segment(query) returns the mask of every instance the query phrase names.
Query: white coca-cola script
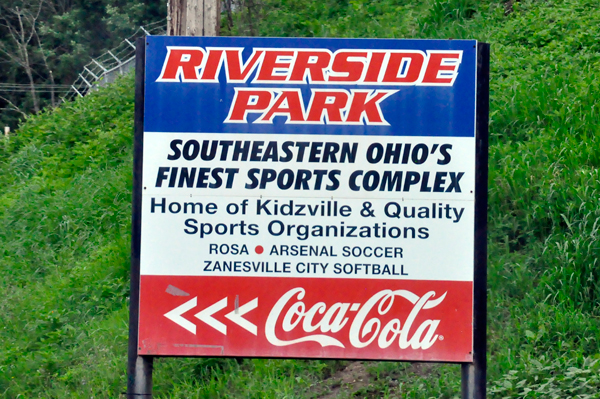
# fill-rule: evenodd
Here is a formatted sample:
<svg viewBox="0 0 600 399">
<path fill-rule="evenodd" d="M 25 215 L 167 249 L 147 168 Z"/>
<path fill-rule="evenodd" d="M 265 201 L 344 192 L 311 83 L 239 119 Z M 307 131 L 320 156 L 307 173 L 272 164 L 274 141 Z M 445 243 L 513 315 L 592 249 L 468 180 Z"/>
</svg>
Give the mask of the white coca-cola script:
<svg viewBox="0 0 600 399">
<path fill-rule="evenodd" d="M 401 349 L 413 348 L 425 350 L 433 346 L 439 337 L 435 332 L 441 320 L 426 319 L 417 326 L 413 326 L 415 320 L 422 310 L 434 308 L 444 300 L 446 293 L 435 299 L 435 291 L 430 291 L 420 296 L 406 290 L 383 290 L 376 293 L 364 303 L 335 303 L 330 306 L 323 302 L 317 302 L 308 309 L 303 300 L 306 293 L 305 288 L 297 287 L 288 291 L 275 303 L 268 316 L 265 327 L 266 338 L 274 346 L 286 346 L 306 342 L 317 342 L 323 347 L 332 346 L 345 347 L 343 343 L 332 336 L 341 331 L 352 319 L 349 330 L 348 342 L 355 348 L 364 348 L 375 342 L 381 348 L 387 348 L 396 341 Z M 393 316 L 391 311 L 397 296 L 407 301 L 404 305 L 413 306 L 403 322 L 398 318 L 391 318 L 384 326 L 380 316 Z M 305 335 L 298 338 L 287 340 L 278 338 L 276 334 L 277 325 L 287 333 L 301 329 Z M 316 314 L 323 315 L 319 321 L 315 320 Z"/>
</svg>

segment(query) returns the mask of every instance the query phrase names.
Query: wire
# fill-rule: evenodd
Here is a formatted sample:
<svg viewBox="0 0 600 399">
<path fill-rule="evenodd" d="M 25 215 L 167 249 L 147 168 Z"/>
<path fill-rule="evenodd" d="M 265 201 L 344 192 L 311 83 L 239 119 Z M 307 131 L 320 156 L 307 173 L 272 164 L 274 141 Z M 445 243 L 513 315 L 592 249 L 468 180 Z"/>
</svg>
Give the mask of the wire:
<svg viewBox="0 0 600 399">
<path fill-rule="evenodd" d="M 50 93 L 54 91 L 56 93 L 65 93 L 70 91 L 70 89 L 68 88 L 62 88 L 57 90 L 47 89 L 35 89 L 36 94 L 37 93 Z M 8 88 L 6 89 L 0 88 L 1 93 L 2 92 L 21 92 L 26 93 L 31 91 L 31 89 L 27 89 L 23 88 L 22 89 L 16 88 Z"/>
<path fill-rule="evenodd" d="M 71 85 L 65 84 L 34 84 L 35 89 L 42 88 L 46 88 L 50 89 L 55 88 L 61 89 L 59 88 L 65 88 L 67 89 L 71 87 Z M 0 88 L 12 88 L 16 89 L 23 88 L 30 89 L 31 85 L 29 84 L 18 84 L 4 83 L 0 83 Z"/>
</svg>

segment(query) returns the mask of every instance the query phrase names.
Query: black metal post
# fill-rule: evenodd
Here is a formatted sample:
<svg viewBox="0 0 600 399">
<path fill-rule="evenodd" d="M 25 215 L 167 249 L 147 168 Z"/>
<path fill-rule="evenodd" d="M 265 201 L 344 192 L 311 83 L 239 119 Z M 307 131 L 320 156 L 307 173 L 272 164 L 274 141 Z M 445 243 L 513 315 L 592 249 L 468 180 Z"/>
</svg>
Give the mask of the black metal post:
<svg viewBox="0 0 600 399">
<path fill-rule="evenodd" d="M 488 185 L 488 139 L 489 101 L 489 69 L 490 45 L 486 43 L 478 43 L 477 54 L 477 92 L 476 115 L 476 178 L 475 207 L 474 268 L 474 288 L 473 363 L 462 364 L 462 399 L 486 399 L 486 377 L 487 365 L 486 361 L 487 347 L 487 219 Z"/>
<path fill-rule="evenodd" d="M 133 185 L 132 202 L 132 232 L 131 255 L 130 294 L 129 338 L 128 351 L 127 382 L 127 399 L 152 398 L 152 375 L 153 357 L 138 356 L 139 297 L 140 289 L 140 247 L 141 225 L 142 187 L 142 166 L 144 115 L 145 52 L 146 42 L 145 38 L 141 38 L 136 41 L 136 60 L 134 134 Z"/>
</svg>

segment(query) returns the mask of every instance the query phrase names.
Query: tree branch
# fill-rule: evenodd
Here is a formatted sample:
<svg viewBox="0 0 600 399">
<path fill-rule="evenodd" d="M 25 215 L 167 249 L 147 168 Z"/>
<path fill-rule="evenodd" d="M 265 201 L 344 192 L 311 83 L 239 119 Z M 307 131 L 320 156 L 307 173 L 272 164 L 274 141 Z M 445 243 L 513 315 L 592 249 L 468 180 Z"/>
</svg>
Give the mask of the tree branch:
<svg viewBox="0 0 600 399">
<path fill-rule="evenodd" d="M 19 113 L 25 118 L 27 117 L 27 114 L 24 112 L 11 101 L 9 99 L 5 97 L 0 95 L 0 99 L 4 100 L 11 108 L 6 108 L 6 109 L 15 111 Z"/>
</svg>

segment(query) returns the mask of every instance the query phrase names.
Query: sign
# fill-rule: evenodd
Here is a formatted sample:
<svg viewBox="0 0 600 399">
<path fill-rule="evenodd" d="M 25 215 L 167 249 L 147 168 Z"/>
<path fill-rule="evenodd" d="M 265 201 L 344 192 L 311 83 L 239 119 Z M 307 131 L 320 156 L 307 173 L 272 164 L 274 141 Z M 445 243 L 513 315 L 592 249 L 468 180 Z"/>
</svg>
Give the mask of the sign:
<svg viewBox="0 0 600 399">
<path fill-rule="evenodd" d="M 473 362 L 473 340 L 477 50 L 476 41 L 325 39 L 284 39 L 197 37 L 147 37 L 146 53 L 141 216 L 139 328 L 138 355 L 343 358 L 464 362 Z"/>
</svg>

